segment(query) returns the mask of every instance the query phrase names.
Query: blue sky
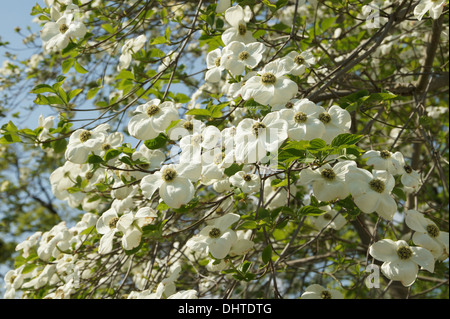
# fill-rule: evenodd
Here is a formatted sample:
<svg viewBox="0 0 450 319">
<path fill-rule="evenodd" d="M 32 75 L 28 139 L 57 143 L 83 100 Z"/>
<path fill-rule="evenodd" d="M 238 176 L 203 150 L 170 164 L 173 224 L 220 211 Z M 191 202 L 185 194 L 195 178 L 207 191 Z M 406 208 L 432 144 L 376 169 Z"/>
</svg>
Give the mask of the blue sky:
<svg viewBox="0 0 450 319">
<path fill-rule="evenodd" d="M 18 26 L 22 29 L 24 34 L 29 34 L 25 27 L 30 26 L 34 32 L 39 32 L 39 26 L 31 21 L 33 18 L 30 14 L 32 7 L 37 3 L 43 6 L 45 5 L 43 0 L 17 0 L 15 1 L 8 1 L 6 6 L 3 6 L 2 10 L 0 10 L 0 35 L 3 42 L 9 42 L 8 51 L 16 54 L 21 57 L 22 56 L 26 57 L 30 55 L 30 51 L 28 50 L 24 51 L 24 46 L 22 42 L 22 39 L 13 29 Z M 7 50 L 1 46 L 0 48 L 0 62 L 4 61 L 4 54 Z"/>
</svg>

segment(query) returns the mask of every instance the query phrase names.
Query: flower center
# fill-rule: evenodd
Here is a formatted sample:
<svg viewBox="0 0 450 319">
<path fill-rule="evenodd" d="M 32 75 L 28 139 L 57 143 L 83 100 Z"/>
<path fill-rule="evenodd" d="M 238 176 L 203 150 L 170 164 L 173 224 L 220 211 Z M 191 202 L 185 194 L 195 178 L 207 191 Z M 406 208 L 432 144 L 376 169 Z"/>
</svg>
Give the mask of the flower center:
<svg viewBox="0 0 450 319">
<path fill-rule="evenodd" d="M 294 105 L 292 102 L 288 102 L 285 104 L 285 108 L 290 109 L 292 109 Z"/>
<path fill-rule="evenodd" d="M 241 51 L 243 52 L 240 52 L 238 56 L 239 60 L 245 60 L 249 58 L 250 54 L 246 51 Z"/>
<path fill-rule="evenodd" d="M 439 236 L 440 232 L 439 228 L 436 225 L 430 224 L 426 227 L 427 232 L 431 237 L 435 238 Z"/>
<path fill-rule="evenodd" d="M 327 290 L 325 290 L 321 292 L 321 298 L 324 299 L 332 299 L 331 293 Z"/>
<path fill-rule="evenodd" d="M 246 25 L 242 24 L 239 24 L 238 27 L 238 31 L 241 36 L 244 36 L 246 34 L 247 30 Z"/>
<path fill-rule="evenodd" d="M 221 62 L 221 57 L 217 57 L 214 62 L 215 66 L 218 67 L 220 66 Z"/>
<path fill-rule="evenodd" d="M 326 179 L 331 181 L 335 179 L 336 178 L 336 174 L 335 173 L 332 169 L 328 168 L 326 168 L 322 170 L 321 175 L 323 177 Z"/>
<path fill-rule="evenodd" d="M 412 251 L 410 247 L 406 246 L 402 246 L 397 249 L 397 253 L 398 257 L 402 260 L 407 260 L 412 257 L 413 252 Z"/>
<path fill-rule="evenodd" d="M 148 107 L 146 111 L 147 115 L 150 117 L 156 114 L 160 111 L 160 108 L 156 105 L 152 105 Z"/>
<path fill-rule="evenodd" d="M 118 223 L 119 218 L 115 217 L 113 218 L 109 221 L 108 225 L 110 229 L 114 229 L 116 227 L 117 221 Z"/>
<path fill-rule="evenodd" d="M 252 125 L 252 129 L 253 135 L 254 133 L 257 137 L 259 134 L 262 130 L 262 129 L 266 128 L 266 125 L 260 122 L 257 122 Z"/>
<path fill-rule="evenodd" d="M 327 124 L 331 121 L 331 117 L 329 113 L 328 112 L 324 112 L 320 114 L 318 118 L 319 118 L 319 120 L 325 124 Z"/>
<path fill-rule="evenodd" d="M 224 215 L 225 212 L 222 207 L 218 207 L 215 211 L 216 214 L 221 216 Z"/>
<path fill-rule="evenodd" d="M 305 62 L 305 60 L 303 56 L 299 55 L 298 55 L 294 58 L 294 62 L 299 65 L 303 65 Z"/>
<path fill-rule="evenodd" d="M 261 82 L 264 84 L 272 84 L 276 83 L 276 77 L 273 73 L 267 72 L 269 73 L 264 73 L 261 77 Z"/>
<path fill-rule="evenodd" d="M 391 157 L 391 153 L 390 152 L 386 150 L 382 150 L 380 153 L 380 155 L 383 159 L 387 159 Z"/>
<path fill-rule="evenodd" d="M 106 151 L 112 148 L 110 144 L 105 143 L 103 144 L 102 145 L 102 150 L 105 151 Z"/>
<path fill-rule="evenodd" d="M 294 121 L 299 124 L 303 123 L 307 121 L 307 116 L 306 114 L 302 112 L 299 112 L 294 115 Z"/>
<path fill-rule="evenodd" d="M 221 234 L 221 233 L 220 229 L 216 228 L 214 228 L 209 232 L 209 236 L 212 238 L 219 238 Z"/>
<path fill-rule="evenodd" d="M 79 137 L 80 141 L 84 143 L 85 142 L 90 139 L 90 138 L 92 135 L 90 131 L 86 130 L 85 130 L 83 131 L 82 131 Z"/>
<path fill-rule="evenodd" d="M 333 219 L 333 216 L 331 214 L 327 213 L 323 215 L 323 217 L 325 220 L 329 220 L 328 221 Z"/>
<path fill-rule="evenodd" d="M 214 158 L 214 164 L 218 165 L 222 163 L 222 159 L 225 157 L 225 153 L 221 152 L 223 153 L 216 154 Z"/>
<path fill-rule="evenodd" d="M 163 172 L 162 175 L 162 179 L 167 182 L 173 181 L 175 178 L 177 174 L 177 173 L 174 169 L 170 168 L 166 168 Z"/>
<path fill-rule="evenodd" d="M 85 178 L 88 180 L 93 179 L 91 178 L 95 175 L 94 174 L 92 171 L 88 171 L 87 173 L 86 171 Z"/>
<path fill-rule="evenodd" d="M 383 181 L 379 179 L 374 179 L 369 182 L 369 184 L 370 188 L 376 192 L 381 193 L 383 193 L 385 189 L 385 185 Z"/>
<path fill-rule="evenodd" d="M 184 128 L 190 131 L 192 131 L 194 126 L 193 127 L 193 123 L 190 121 L 186 121 L 183 125 Z"/>
<path fill-rule="evenodd" d="M 248 174 L 244 174 L 243 177 L 244 181 L 248 182 L 252 180 L 252 177 Z"/>
<path fill-rule="evenodd" d="M 61 34 L 64 34 L 69 28 L 66 24 L 62 24 L 59 26 L 59 30 Z"/>
<path fill-rule="evenodd" d="M 412 169 L 409 165 L 405 165 L 404 168 L 404 169 L 407 174 L 411 174 L 413 170 Z"/>
</svg>

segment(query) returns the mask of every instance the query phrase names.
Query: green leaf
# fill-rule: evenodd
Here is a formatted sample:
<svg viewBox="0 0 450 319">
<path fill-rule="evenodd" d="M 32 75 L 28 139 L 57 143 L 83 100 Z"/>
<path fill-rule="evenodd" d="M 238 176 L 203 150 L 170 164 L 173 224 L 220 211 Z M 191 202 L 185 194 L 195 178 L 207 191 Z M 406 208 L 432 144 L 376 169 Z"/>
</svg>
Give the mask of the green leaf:
<svg viewBox="0 0 450 319">
<path fill-rule="evenodd" d="M 88 73 L 88 69 L 87 71 L 81 64 L 80 65 L 78 61 L 75 61 L 74 67 L 77 72 L 81 74 L 83 74 Z"/>
<path fill-rule="evenodd" d="M 303 207 L 298 211 L 297 215 L 302 216 L 319 216 L 325 213 L 326 212 L 316 207 L 308 205 Z"/>
<path fill-rule="evenodd" d="M 99 87 L 95 87 L 95 88 L 90 89 L 87 94 L 86 96 L 86 100 L 90 100 L 91 99 L 96 95 L 100 88 Z"/>
<path fill-rule="evenodd" d="M 56 140 L 51 143 L 51 147 L 52 147 L 55 153 L 63 153 L 66 149 L 68 143 L 67 142 L 65 139 L 59 139 L 57 140 Z"/>
<path fill-rule="evenodd" d="M 165 134 L 161 133 L 155 138 L 150 140 L 146 140 L 144 143 L 147 148 L 152 149 L 157 149 L 161 148 L 165 146 L 168 140 L 168 138 Z"/>
<path fill-rule="evenodd" d="M 395 187 L 392 191 L 393 195 L 394 194 L 400 199 L 404 201 L 406 201 L 406 195 L 404 191 L 400 188 L 399 187 Z"/>
<path fill-rule="evenodd" d="M 89 155 L 88 159 L 88 163 L 93 164 L 103 163 L 103 159 L 100 156 L 92 154 L 90 155 Z"/>
<path fill-rule="evenodd" d="M 234 163 L 229 167 L 224 170 L 224 172 L 225 174 L 230 177 L 237 173 L 238 172 L 242 170 L 243 166 L 243 164 L 239 165 L 235 163 Z"/>
<path fill-rule="evenodd" d="M 107 151 L 104 156 L 104 160 L 107 162 L 112 159 L 116 158 L 117 156 L 121 154 L 121 151 L 115 149 L 111 149 Z"/>
<path fill-rule="evenodd" d="M 117 74 L 116 79 L 124 79 L 124 80 L 128 79 L 133 80 L 135 79 L 134 75 L 131 71 L 124 69 L 122 69 L 118 75 Z"/>
<path fill-rule="evenodd" d="M 36 93 L 34 94 L 43 93 L 56 93 L 55 89 L 51 86 L 47 84 L 39 84 L 35 86 L 29 93 Z"/>
<path fill-rule="evenodd" d="M 327 146 L 326 142 L 321 139 L 319 139 L 318 138 L 310 141 L 310 146 L 309 144 L 308 150 L 320 150 L 326 148 Z"/>
<path fill-rule="evenodd" d="M 272 249 L 271 245 L 268 245 L 263 249 L 262 254 L 262 260 L 264 264 L 266 264 L 271 260 L 272 256 Z"/>
<path fill-rule="evenodd" d="M 237 226 L 237 230 L 244 230 L 253 229 L 257 228 L 257 224 L 256 221 L 247 220 L 249 221 L 244 221 L 238 228 Z"/>
<path fill-rule="evenodd" d="M 338 147 L 344 145 L 353 145 L 359 142 L 363 136 L 364 135 L 359 135 L 347 133 L 343 133 L 345 134 L 341 134 L 335 137 L 331 143 L 331 146 L 334 147 Z"/>
<path fill-rule="evenodd" d="M 151 45 L 154 45 L 163 44 L 167 42 L 167 40 L 164 36 L 160 36 L 155 38 L 154 38 L 151 43 Z"/>
<path fill-rule="evenodd" d="M 0 144 L 10 144 L 18 142 L 22 141 L 21 140 L 19 136 L 15 134 L 3 134 L 5 135 L 0 138 Z"/>
<path fill-rule="evenodd" d="M 64 74 L 68 72 L 72 67 L 75 63 L 75 58 L 68 58 L 62 62 L 62 71 Z"/>
<path fill-rule="evenodd" d="M 70 92 L 68 96 L 68 101 L 69 101 L 75 97 L 76 96 L 84 90 L 82 89 L 75 89 L 71 91 Z"/>
<path fill-rule="evenodd" d="M 207 116 L 211 116 L 211 111 L 204 109 L 191 109 L 186 112 L 186 115 L 190 115 Z"/>
</svg>

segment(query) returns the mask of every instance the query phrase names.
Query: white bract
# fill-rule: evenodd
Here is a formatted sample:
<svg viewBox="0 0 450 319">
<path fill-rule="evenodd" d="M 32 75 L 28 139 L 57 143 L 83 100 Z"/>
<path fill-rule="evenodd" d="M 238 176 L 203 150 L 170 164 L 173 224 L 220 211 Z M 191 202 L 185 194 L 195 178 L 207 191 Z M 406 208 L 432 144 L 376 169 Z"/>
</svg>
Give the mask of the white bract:
<svg viewBox="0 0 450 319">
<path fill-rule="evenodd" d="M 325 126 L 319 119 L 319 114 L 322 114 L 325 110 L 320 106 L 306 99 L 302 99 L 295 102 L 291 108 L 278 111 L 281 119 L 285 120 L 288 124 L 288 135 L 291 140 L 299 141 L 300 140 L 311 140 L 317 138 L 321 138 L 326 131 Z"/>
<path fill-rule="evenodd" d="M 241 189 L 242 192 L 247 193 L 253 193 L 259 191 L 260 187 L 260 178 L 258 174 L 248 173 L 243 171 L 239 171 L 232 176 L 229 179 L 232 185 Z"/>
<path fill-rule="evenodd" d="M 187 204 L 195 195 L 195 189 L 193 183 L 199 180 L 201 173 L 201 164 L 180 163 L 176 165 L 172 164 L 162 166 L 160 170 L 150 175 L 145 176 L 141 181 L 140 185 L 143 193 L 147 198 L 151 198 L 155 191 L 159 189 L 159 194 L 162 200 L 169 206 L 173 208 L 179 208 L 183 205 Z"/>
<path fill-rule="evenodd" d="M 205 74 L 205 79 L 207 82 L 216 83 L 220 81 L 224 68 L 223 64 L 222 63 L 222 49 L 221 51 L 220 47 L 209 52 L 206 58 L 207 68 L 208 69 L 206 73 Z"/>
<path fill-rule="evenodd" d="M 269 106 L 286 103 L 296 95 L 298 91 L 298 87 L 296 83 L 289 79 L 286 75 L 289 71 L 288 67 L 283 60 L 278 59 L 265 65 L 265 66 L 262 70 L 257 72 L 259 74 L 252 77 L 247 80 L 241 90 L 241 95 L 244 100 L 248 100 L 252 98 L 257 102 L 264 105 L 269 105 Z"/>
<path fill-rule="evenodd" d="M 405 286 L 410 286 L 415 282 L 419 270 L 419 266 L 432 273 L 434 272 L 434 265 L 435 263 L 433 255 L 426 249 L 421 247 L 411 247 L 403 240 L 394 241 L 389 239 L 384 239 L 375 243 L 369 247 L 369 254 L 376 259 L 383 262 L 381 269 L 383 274 L 388 278 L 392 280 L 399 281 Z"/>
<path fill-rule="evenodd" d="M 63 49 L 67 47 L 69 43 L 72 38 L 83 38 L 87 32 L 86 26 L 81 22 L 77 20 L 73 13 L 65 13 L 55 22 L 51 21 L 46 23 L 40 33 L 41 38 L 43 42 L 43 46 L 45 51 L 52 52 L 58 51 Z"/>
<path fill-rule="evenodd" d="M 365 213 L 377 212 L 382 217 L 387 220 L 392 220 L 394 215 L 397 210 L 397 204 L 390 194 L 395 185 L 395 181 L 392 175 L 385 171 L 379 171 L 375 170 L 371 173 L 366 170 L 352 166 L 349 166 L 349 170 L 346 176 L 349 191 L 353 197 L 354 203 Z"/>
<path fill-rule="evenodd" d="M 233 41 L 226 46 L 223 50 L 220 64 L 233 75 L 236 76 L 241 75 L 245 72 L 246 68 L 250 69 L 254 69 L 259 63 L 262 59 L 266 48 L 264 44 L 258 42 L 254 42 L 247 44 L 237 41 Z"/>
<path fill-rule="evenodd" d="M 323 123 L 325 127 L 325 131 L 321 138 L 323 140 L 328 144 L 332 142 L 334 138 L 341 134 L 348 133 L 350 129 L 351 125 L 351 117 L 349 112 L 336 105 L 332 105 L 328 110 L 323 112 L 318 115 L 318 119 Z"/>
<path fill-rule="evenodd" d="M 326 202 L 339 198 L 340 199 L 346 198 L 349 194 L 348 182 L 346 178 L 350 166 L 356 167 L 356 163 L 353 161 L 344 161 L 336 163 L 333 168 L 328 163 L 315 170 L 308 168 L 301 171 L 299 177 L 300 184 L 305 185 L 312 185 L 314 195 L 318 200 Z"/>
<path fill-rule="evenodd" d="M 154 99 L 146 103 L 138 106 L 130 120 L 128 126 L 129 133 L 134 137 L 141 140 L 147 140 L 156 138 L 159 134 L 163 132 L 168 128 L 172 121 L 178 120 L 179 117 L 178 112 L 173 102 L 168 101 L 160 103 L 162 101 L 158 99 Z"/>
<path fill-rule="evenodd" d="M 387 150 L 377 151 L 373 150 L 369 150 L 362 155 L 362 158 L 367 160 L 366 164 L 373 167 L 376 170 L 386 170 L 391 174 L 396 175 L 402 171 L 402 167 L 401 163 L 404 163 L 403 156 L 400 152 L 391 153 L 391 152 Z"/>
<path fill-rule="evenodd" d="M 439 228 L 433 221 L 426 217 L 421 213 L 415 210 L 408 210 L 405 214 L 405 219 L 406 225 L 414 231 L 412 239 L 415 244 L 425 248 L 430 251 L 436 260 L 445 260 L 449 255 L 449 232 L 441 231 Z"/>
<path fill-rule="evenodd" d="M 235 231 L 231 230 L 230 226 L 239 220 L 240 216 L 233 213 L 229 213 L 219 218 L 215 219 L 213 224 L 209 224 L 202 229 L 200 233 L 189 239 L 186 244 L 189 248 L 195 251 L 210 253 L 213 258 L 220 259 L 225 258 L 229 253 L 233 244 L 236 242 L 237 238 Z"/>
<path fill-rule="evenodd" d="M 229 23 L 230 27 L 224 31 L 221 37 L 225 45 L 227 45 L 233 41 L 237 41 L 245 43 L 250 43 L 256 41 L 253 37 L 251 32 L 247 28 L 247 22 L 249 21 L 250 17 L 247 15 L 242 7 L 238 5 L 226 9 L 225 14 L 225 20 Z"/>
<path fill-rule="evenodd" d="M 300 299 L 344 299 L 342 293 L 335 289 L 328 289 L 320 285 L 316 284 L 312 284 L 306 288 L 305 292 L 301 295 Z"/>
<path fill-rule="evenodd" d="M 289 73 L 296 76 L 300 76 L 304 74 L 307 68 L 309 68 L 315 63 L 315 59 L 310 50 L 305 51 L 301 52 L 292 51 L 283 58 L 286 59 L 287 65 L 289 70 Z"/>
<path fill-rule="evenodd" d="M 116 70 L 120 71 L 123 69 L 127 69 L 131 63 L 132 59 L 132 55 L 137 52 L 143 48 L 147 40 L 146 36 L 145 35 L 141 35 L 137 37 L 126 41 L 121 50 L 122 53 L 119 59 L 119 63 Z"/>
<path fill-rule="evenodd" d="M 235 145 L 235 156 L 237 162 L 252 163 L 263 160 L 268 152 L 276 152 L 279 147 L 288 136 L 287 133 L 287 122 L 280 118 L 277 112 L 268 113 L 260 122 L 249 118 L 242 119 L 236 128 L 236 133 L 234 137 Z"/>
<path fill-rule="evenodd" d="M 327 206 L 321 206 L 318 208 L 326 212 L 320 216 L 314 217 L 310 217 L 312 223 L 315 228 L 320 231 L 325 228 L 338 230 L 345 226 L 347 222 L 345 218 L 335 210 L 331 208 L 328 204 Z"/>
<path fill-rule="evenodd" d="M 446 1 L 444 0 L 421 0 L 416 6 L 414 9 L 414 16 L 420 21 L 427 12 L 429 12 L 431 18 L 434 19 L 438 19 L 442 13 Z"/>
<path fill-rule="evenodd" d="M 90 155 L 100 151 L 102 146 L 105 141 L 108 134 L 107 132 L 111 127 L 107 124 L 101 124 L 92 130 L 80 129 L 71 134 L 67 148 L 65 152 L 65 159 L 73 163 L 80 164 L 85 163 Z"/>
</svg>

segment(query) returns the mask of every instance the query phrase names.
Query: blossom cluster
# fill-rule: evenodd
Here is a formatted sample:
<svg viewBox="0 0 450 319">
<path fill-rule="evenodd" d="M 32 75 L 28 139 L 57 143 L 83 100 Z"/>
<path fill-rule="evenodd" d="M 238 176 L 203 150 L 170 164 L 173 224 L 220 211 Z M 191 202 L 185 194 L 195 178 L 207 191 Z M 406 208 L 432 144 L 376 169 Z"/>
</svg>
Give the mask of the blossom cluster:
<svg viewBox="0 0 450 319">
<path fill-rule="evenodd" d="M 69 298 L 79 289 L 84 289 L 82 282 L 99 274 L 92 272 L 100 263 L 105 270 L 118 263 L 129 270 L 135 289 L 126 298 L 197 298 L 200 292 L 195 289 L 177 290 L 176 283 L 184 266 L 202 261 L 211 275 L 235 267 L 234 261 L 254 250 L 257 245 L 252 228 L 243 227 L 248 220 L 236 208 L 236 197 L 246 202 L 255 213 L 261 208 L 273 210 L 286 206 L 299 189 L 320 203 L 318 216 L 310 216 L 311 226 L 318 232 L 328 229 L 340 230 L 348 223 L 337 202 L 350 198 L 358 211 L 391 222 L 400 210 L 393 188 L 399 188 L 407 195 L 421 188 L 421 174 L 410 166 L 401 151 L 383 150 L 361 150 L 359 158 L 329 152 L 293 170 L 296 178 L 290 181 L 289 173 L 279 168 L 278 157 L 286 145 L 309 145 L 318 140 L 330 150 L 339 137 L 350 135 L 352 120 L 350 113 L 336 103 L 326 106 L 299 95 L 299 80 L 307 77 L 308 71 L 316 69 L 318 59 L 312 50 L 291 50 L 281 57 L 274 56 L 270 47 L 254 38 L 249 28 L 252 12 L 238 5 L 231 6 L 231 1 L 218 1 L 217 12 L 222 15 L 227 26 L 220 37 L 224 45 L 205 54 L 205 85 L 222 89 L 232 117 L 223 128 L 204 122 L 189 114 L 204 109 L 191 106 L 187 113 L 171 99 L 155 98 L 133 107 L 127 122 L 127 134 L 116 131 L 107 123 L 77 129 L 71 133 L 64 154 L 65 163 L 51 174 L 50 183 L 54 197 L 84 211 L 80 222 L 69 228 L 63 221 L 47 232 L 37 232 L 16 247 L 24 261 L 40 260 L 31 266 L 26 262 L 6 275 L 6 298 L 15 298 L 17 291 L 52 286 L 53 290 L 41 298 Z M 386 277 L 410 287 L 415 281 L 420 267 L 430 272 L 434 271 L 435 262 L 448 258 L 448 234 L 417 210 L 408 210 L 405 214 L 406 225 L 414 232 L 410 240 L 381 239 L 368 249 L 372 257 L 383 262 L 381 269 Z M 45 1 L 50 8 L 52 21 L 45 23 L 41 32 L 44 51 L 52 54 L 67 47 L 72 39 L 83 38 L 88 31 L 76 6 L 69 1 L 61 9 L 59 2 Z M 166 257 L 156 257 L 134 265 L 132 257 L 146 245 L 146 239 L 155 236 L 165 239 L 184 230 L 186 234 L 184 241 L 174 242 Z M 197 231 L 170 223 L 167 211 L 182 213 L 201 202 L 209 204 L 204 189 L 211 190 L 215 199 L 207 212 L 196 217 Z M 115 70 L 120 72 L 131 67 L 136 53 L 148 45 L 148 37 L 143 34 L 123 42 Z M 314 284 L 307 288 L 300 298 L 342 299 L 342 292 Z M 52 138 L 53 117 L 39 118 L 43 130 L 38 138 L 43 141 Z M 241 106 L 246 103 L 263 106 L 268 111 L 251 117 Z M 438 9 L 422 0 L 416 9 L 422 18 L 424 9 L 431 10 L 433 19 L 442 7 L 442 0 Z M 161 73 L 178 57 L 174 54 L 169 61 L 162 61 Z M 137 141 L 136 148 L 124 142 L 129 138 Z M 157 278 L 159 283 L 150 287 L 148 278 Z M 206 280 L 202 289 L 207 290 L 213 280 Z M 120 286 L 120 278 L 111 277 L 111 282 Z M 171 270 L 167 273 L 159 271 L 164 265 Z M 163 139 L 164 147 L 153 146 Z M 283 179 L 288 182 L 277 186 Z"/>
</svg>

